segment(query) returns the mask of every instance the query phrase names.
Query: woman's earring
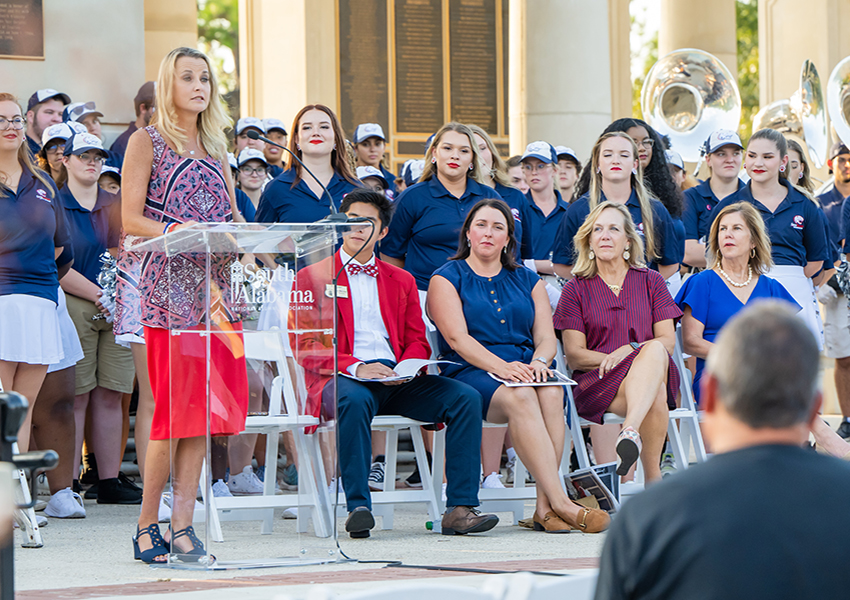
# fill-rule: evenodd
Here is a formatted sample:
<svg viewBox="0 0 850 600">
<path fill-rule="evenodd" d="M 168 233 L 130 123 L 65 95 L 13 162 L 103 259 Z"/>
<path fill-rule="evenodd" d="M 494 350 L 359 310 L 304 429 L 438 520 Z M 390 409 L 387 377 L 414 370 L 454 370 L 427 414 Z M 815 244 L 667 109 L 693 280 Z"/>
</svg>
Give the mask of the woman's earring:
<svg viewBox="0 0 850 600">
<path fill-rule="evenodd" d="M 597 168 L 596 171 L 597 174 L 601 173 L 601 169 L 599 168 Z"/>
<path fill-rule="evenodd" d="M 803 178 L 804 176 L 804 172 L 801 171 L 798 175 L 798 180 Z"/>
<path fill-rule="evenodd" d="M 754 246 L 752 249 L 751 247 L 751 252 L 750 254 L 752 258 L 755 258 L 756 254 Z"/>
<path fill-rule="evenodd" d="M 332 149 L 335 150 L 336 150 L 337 147 L 336 144 L 334 144 Z"/>
<path fill-rule="evenodd" d="M 433 163 L 431 164 L 436 164 L 436 159 L 432 157 L 431 162 Z"/>
<path fill-rule="evenodd" d="M 629 248 L 624 249 L 623 257 L 627 262 L 630 258 L 630 253 Z"/>
<path fill-rule="evenodd" d="M 467 237 L 467 243 L 468 247 L 471 247 L 471 242 Z"/>
<path fill-rule="evenodd" d="M 783 165 L 779 167 L 779 171 L 781 172 L 785 172 L 785 166 Z"/>
<path fill-rule="evenodd" d="M 506 254 L 507 247 L 505 247 L 507 246 L 503 247 L 503 254 Z"/>
<path fill-rule="evenodd" d="M 296 145 L 296 149 L 299 151 L 301 150 L 300 145 Z"/>
<path fill-rule="evenodd" d="M 595 258 L 595 254 L 592 249 L 591 251 L 590 249 L 589 254 L 589 259 L 592 260 Z"/>
<path fill-rule="evenodd" d="M 638 173 L 636 168 L 634 168 L 633 167 L 632 172 L 633 175 L 637 175 Z"/>
<path fill-rule="evenodd" d="M 474 168 L 474 164 L 472 164 L 469 166 L 469 170 L 472 171 Z"/>
</svg>

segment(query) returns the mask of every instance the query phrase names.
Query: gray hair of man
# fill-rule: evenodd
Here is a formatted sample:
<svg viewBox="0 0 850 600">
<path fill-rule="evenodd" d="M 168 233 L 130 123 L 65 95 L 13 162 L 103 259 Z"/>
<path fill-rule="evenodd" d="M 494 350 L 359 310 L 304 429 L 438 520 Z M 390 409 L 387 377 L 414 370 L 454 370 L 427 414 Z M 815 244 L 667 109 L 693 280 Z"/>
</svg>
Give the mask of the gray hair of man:
<svg viewBox="0 0 850 600">
<path fill-rule="evenodd" d="M 792 310 L 787 302 L 765 299 L 742 311 L 726 324 L 708 357 L 706 369 L 717 383 L 717 398 L 731 415 L 752 428 L 785 428 L 807 422 L 811 417 L 817 401 L 817 380 L 819 361 L 819 352 L 815 338 L 806 325 Z"/>
</svg>

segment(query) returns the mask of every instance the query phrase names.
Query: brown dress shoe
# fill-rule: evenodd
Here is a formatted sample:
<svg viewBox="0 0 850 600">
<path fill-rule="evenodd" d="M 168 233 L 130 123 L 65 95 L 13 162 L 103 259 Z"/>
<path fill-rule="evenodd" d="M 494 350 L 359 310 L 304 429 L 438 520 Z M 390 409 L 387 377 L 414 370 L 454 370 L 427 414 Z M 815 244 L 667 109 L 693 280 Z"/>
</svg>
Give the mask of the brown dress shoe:
<svg viewBox="0 0 850 600">
<path fill-rule="evenodd" d="M 578 504 L 579 508 L 578 518 L 577 522 L 564 516 L 560 517 L 572 527 L 584 533 L 597 533 L 606 530 L 610 523 L 610 517 L 608 513 L 600 509 L 594 509 L 583 507 Z"/>
<path fill-rule="evenodd" d="M 484 532 L 493 528 L 499 521 L 498 516 L 491 514 L 481 514 L 475 507 L 461 506 L 456 506 L 444 514 L 441 521 L 442 535 L 464 535 L 470 533 Z"/>
<path fill-rule="evenodd" d="M 535 531 L 544 531 L 547 533 L 567 533 L 571 531 L 570 525 L 554 512 L 550 511 L 541 519 L 535 511 L 533 518 L 533 527 Z"/>
</svg>

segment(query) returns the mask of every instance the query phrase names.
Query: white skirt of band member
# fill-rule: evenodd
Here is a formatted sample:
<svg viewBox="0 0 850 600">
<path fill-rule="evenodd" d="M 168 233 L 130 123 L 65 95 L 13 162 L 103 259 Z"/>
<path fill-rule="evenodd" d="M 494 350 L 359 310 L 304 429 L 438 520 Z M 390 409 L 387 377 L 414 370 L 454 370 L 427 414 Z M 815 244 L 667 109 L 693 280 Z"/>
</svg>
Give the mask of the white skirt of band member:
<svg viewBox="0 0 850 600">
<path fill-rule="evenodd" d="M 64 357 L 57 304 L 49 300 L 31 295 L 13 294 L 0 296 L 0 360 L 20 363 L 49 365 L 61 361 Z"/>
<path fill-rule="evenodd" d="M 681 275 L 680 271 L 676 271 L 674 274 L 669 277 L 666 281 L 667 288 L 670 293 L 671 297 L 675 298 L 682 286 L 683 281 Z"/>
<path fill-rule="evenodd" d="M 285 357 L 294 357 L 288 334 L 288 321 L 290 309 L 290 293 L 294 282 L 285 276 L 284 267 L 278 266 L 267 291 L 265 300 L 260 309 L 260 314 L 257 326 L 258 331 L 280 330 Z"/>
<path fill-rule="evenodd" d="M 767 275 L 782 284 L 789 293 L 802 308 L 798 315 L 805 321 L 817 340 L 819 350 L 823 350 L 823 326 L 820 315 L 817 299 L 811 279 L 805 276 L 803 267 L 786 265 L 775 265 Z"/>
<path fill-rule="evenodd" d="M 127 348 L 131 348 L 131 344 L 145 344 L 144 336 L 140 336 L 133 333 L 124 333 L 126 334 L 115 335 L 115 342 L 119 345 Z"/>
<path fill-rule="evenodd" d="M 59 286 L 58 291 L 58 298 L 59 300 L 57 308 L 62 345 L 64 356 L 59 362 L 50 365 L 47 372 L 50 373 L 66 369 L 74 365 L 85 356 L 78 335 L 77 330 L 68 312 L 64 291 Z"/>
</svg>

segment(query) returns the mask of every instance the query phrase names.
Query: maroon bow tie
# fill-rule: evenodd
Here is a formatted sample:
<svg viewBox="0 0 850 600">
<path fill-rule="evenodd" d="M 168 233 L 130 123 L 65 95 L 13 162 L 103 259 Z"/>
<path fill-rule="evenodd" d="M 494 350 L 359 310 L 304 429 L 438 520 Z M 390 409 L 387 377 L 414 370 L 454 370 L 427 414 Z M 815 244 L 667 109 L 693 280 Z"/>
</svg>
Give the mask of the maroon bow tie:
<svg viewBox="0 0 850 600">
<path fill-rule="evenodd" d="M 378 274 L 378 269 L 375 264 L 371 264 L 363 266 L 356 264 L 349 264 L 347 267 L 347 271 L 349 276 L 357 275 L 362 272 L 367 275 L 373 277 L 377 278 Z"/>
</svg>

